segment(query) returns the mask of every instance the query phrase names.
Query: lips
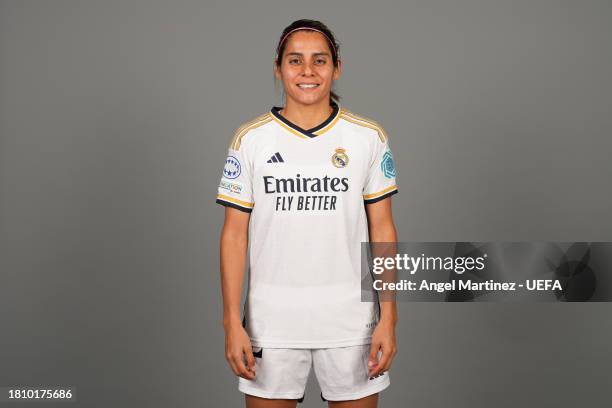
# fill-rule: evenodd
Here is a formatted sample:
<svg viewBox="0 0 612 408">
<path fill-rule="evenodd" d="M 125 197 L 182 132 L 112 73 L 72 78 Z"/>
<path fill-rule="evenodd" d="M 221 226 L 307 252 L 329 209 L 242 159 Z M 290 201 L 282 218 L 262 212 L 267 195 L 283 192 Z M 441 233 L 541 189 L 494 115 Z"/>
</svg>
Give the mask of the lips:
<svg viewBox="0 0 612 408">
<path fill-rule="evenodd" d="M 314 89 L 318 88 L 319 85 L 320 87 L 320 84 L 310 83 L 300 83 L 296 85 L 301 89 Z"/>
</svg>

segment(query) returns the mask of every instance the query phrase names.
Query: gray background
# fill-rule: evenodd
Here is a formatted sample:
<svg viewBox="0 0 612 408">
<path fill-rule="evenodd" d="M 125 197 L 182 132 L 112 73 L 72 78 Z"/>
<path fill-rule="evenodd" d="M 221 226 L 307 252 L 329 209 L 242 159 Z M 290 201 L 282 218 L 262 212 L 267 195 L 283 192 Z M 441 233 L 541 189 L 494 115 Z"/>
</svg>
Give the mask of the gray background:
<svg viewBox="0 0 612 408">
<path fill-rule="evenodd" d="M 346 70 L 338 85 L 345 107 L 381 122 L 389 133 L 397 163 L 400 194 L 394 197 L 395 217 L 401 241 L 612 241 L 611 190 L 612 3 L 608 1 L 326 1 L 290 2 L 282 1 L 0 1 L 0 385 L 76 385 L 80 407 L 242 406 L 242 397 L 224 360 L 217 244 L 224 210 L 213 202 L 227 148 L 235 127 L 281 102 L 280 86 L 274 86 L 271 63 L 280 30 L 296 18 L 319 18 L 328 24 L 339 37 Z M 464 304 L 400 303 L 399 350 L 391 375 L 393 385 L 382 394 L 382 406 L 441 407 L 603 407 L 609 404 L 612 327 L 609 304 Z M 304 407 L 322 406 L 316 385 L 311 377 Z"/>
</svg>

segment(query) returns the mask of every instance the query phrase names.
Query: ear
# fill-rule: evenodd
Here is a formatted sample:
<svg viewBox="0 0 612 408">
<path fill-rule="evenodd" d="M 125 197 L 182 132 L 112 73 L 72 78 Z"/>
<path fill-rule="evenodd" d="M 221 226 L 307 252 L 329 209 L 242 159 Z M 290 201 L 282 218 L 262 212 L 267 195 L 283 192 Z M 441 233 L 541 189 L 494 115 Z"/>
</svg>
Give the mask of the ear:
<svg viewBox="0 0 612 408">
<path fill-rule="evenodd" d="M 273 67 L 274 75 L 277 80 L 282 80 L 281 75 L 280 69 L 278 65 L 276 59 L 273 62 Z"/>
<path fill-rule="evenodd" d="M 342 60 L 338 59 L 337 63 L 337 67 L 335 67 L 333 76 L 333 80 L 338 80 L 340 77 L 342 73 Z"/>
</svg>

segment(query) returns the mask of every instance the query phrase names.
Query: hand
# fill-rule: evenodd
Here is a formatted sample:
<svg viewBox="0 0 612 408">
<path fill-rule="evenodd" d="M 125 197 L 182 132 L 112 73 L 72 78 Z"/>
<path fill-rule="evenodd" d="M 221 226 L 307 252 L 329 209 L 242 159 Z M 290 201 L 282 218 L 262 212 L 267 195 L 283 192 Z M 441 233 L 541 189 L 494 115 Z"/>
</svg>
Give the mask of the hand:
<svg viewBox="0 0 612 408">
<path fill-rule="evenodd" d="M 225 353 L 226 359 L 235 375 L 250 380 L 255 379 L 255 361 L 252 350 L 250 339 L 246 331 L 241 324 L 235 324 L 225 328 Z"/>
<path fill-rule="evenodd" d="M 395 332 L 395 324 L 381 319 L 377 325 L 372 335 L 372 341 L 368 364 L 370 378 L 374 377 L 389 370 L 393 359 L 397 352 Z M 377 355 L 379 351 L 383 351 L 379 362 L 377 359 Z"/>
</svg>

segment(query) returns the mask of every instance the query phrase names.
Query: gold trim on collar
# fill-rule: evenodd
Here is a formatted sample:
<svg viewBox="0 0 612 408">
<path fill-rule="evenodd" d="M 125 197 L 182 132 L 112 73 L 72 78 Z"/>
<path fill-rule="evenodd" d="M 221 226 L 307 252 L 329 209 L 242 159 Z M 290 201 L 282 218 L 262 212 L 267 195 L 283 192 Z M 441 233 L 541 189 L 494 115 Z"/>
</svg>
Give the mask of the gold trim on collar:
<svg viewBox="0 0 612 408">
<path fill-rule="evenodd" d="M 337 123 L 340 118 L 342 109 L 340 108 L 337 113 L 335 118 L 327 125 L 323 128 L 317 131 L 313 132 L 315 134 L 318 136 L 321 135 L 329 130 Z"/>
<path fill-rule="evenodd" d="M 304 135 L 296 130 L 292 128 L 280 120 L 275 116 L 271 114 L 272 119 L 279 124 L 285 129 L 297 136 L 304 139 L 310 139 L 309 137 Z"/>
<path fill-rule="evenodd" d="M 295 135 L 303 139 L 315 139 L 320 136 L 332 129 L 335 124 L 337 123 L 341 116 L 342 108 L 338 107 L 336 114 L 330 122 L 322 128 L 316 131 L 311 133 L 317 136 L 315 137 L 311 137 L 298 130 L 293 128 L 274 115 L 275 114 L 270 113 L 271 118 L 279 124 L 285 129 Z"/>
</svg>

